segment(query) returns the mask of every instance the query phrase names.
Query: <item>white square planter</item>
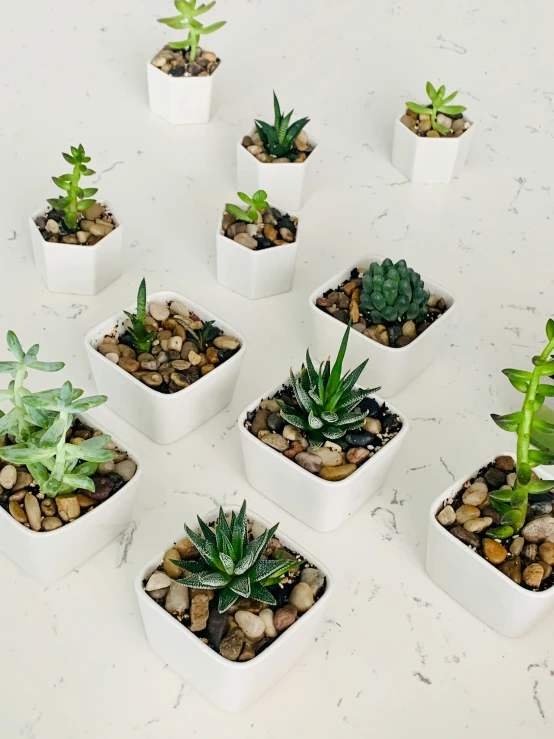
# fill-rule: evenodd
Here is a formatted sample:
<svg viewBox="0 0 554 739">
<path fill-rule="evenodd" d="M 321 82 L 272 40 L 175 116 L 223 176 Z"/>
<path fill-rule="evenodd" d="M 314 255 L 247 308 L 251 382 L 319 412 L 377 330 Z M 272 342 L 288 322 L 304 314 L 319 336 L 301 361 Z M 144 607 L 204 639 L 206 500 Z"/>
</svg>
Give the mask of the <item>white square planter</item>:
<svg viewBox="0 0 554 739">
<path fill-rule="evenodd" d="M 173 77 L 153 65 L 150 59 L 147 63 L 147 77 L 150 109 L 171 124 L 200 124 L 209 122 L 212 112 L 212 105 L 215 79 L 219 79 L 220 63 L 212 75 L 201 77 Z"/>
<path fill-rule="evenodd" d="M 402 427 L 398 434 L 347 478 L 336 482 L 325 480 L 305 470 L 292 460 L 262 442 L 245 427 L 247 413 L 257 410 L 262 400 L 273 397 L 282 388 L 281 384 L 260 397 L 242 412 L 238 420 L 238 425 L 248 482 L 257 490 L 307 525 L 319 531 L 325 532 L 334 530 L 350 517 L 383 487 L 393 461 L 400 449 L 409 428 L 408 419 L 393 406 L 387 404 L 391 411 L 399 416 L 402 422 Z"/>
<path fill-rule="evenodd" d="M 46 214 L 45 208 L 36 211 L 29 220 L 30 231 L 36 267 L 48 290 L 52 292 L 86 295 L 96 295 L 122 275 L 123 271 L 123 228 L 108 201 L 98 201 L 104 204 L 114 219 L 117 227 L 93 246 L 75 245 L 49 242 L 44 240 L 35 222 L 36 218 Z"/>
<path fill-rule="evenodd" d="M 458 175 L 465 163 L 475 129 L 475 123 L 459 137 L 437 139 L 418 136 L 402 123 L 399 116 L 395 121 L 392 157 L 392 164 L 401 174 L 414 183 L 441 184 L 449 183 L 454 176 Z"/>
<path fill-rule="evenodd" d="M 161 393 L 149 387 L 99 353 L 97 349 L 106 335 L 123 335 L 126 317 L 122 311 L 93 328 L 85 338 L 85 347 L 98 391 L 108 396 L 108 407 L 122 418 L 158 444 L 169 444 L 183 437 L 223 409 L 232 399 L 245 350 L 244 338 L 238 331 L 224 321 L 181 294 L 170 291 L 160 291 L 147 296 L 147 303 L 179 300 L 204 320 L 215 320 L 217 326 L 227 334 L 236 337 L 242 343 L 239 351 L 228 360 L 187 388 L 172 394 Z M 136 311 L 136 303 L 126 308 L 130 312 Z"/>
<path fill-rule="evenodd" d="M 154 652 L 182 678 L 219 708 L 233 713 L 243 710 L 260 697 L 299 661 L 311 643 L 327 608 L 334 588 L 332 577 L 327 568 L 313 556 L 279 530 L 276 535 L 283 543 L 323 572 L 326 578 L 326 590 L 312 608 L 304 614 L 259 655 L 247 662 L 240 663 L 227 660 L 204 643 L 144 592 L 142 584 L 162 562 L 164 552 L 160 553 L 146 565 L 135 580 L 135 588 L 147 637 Z M 253 513 L 248 516 L 269 529 L 270 524 L 264 519 Z M 207 522 L 216 518 L 219 511 L 214 510 L 201 518 Z M 224 506 L 224 510 L 238 512 L 239 506 Z M 182 537 L 182 528 L 176 533 L 176 540 Z"/>
<path fill-rule="evenodd" d="M 242 138 L 237 145 L 237 190 L 250 194 L 261 189 L 267 192 L 270 199 L 280 209 L 298 210 L 307 201 L 313 188 L 313 179 L 319 158 L 319 146 L 313 137 L 309 136 L 310 143 L 314 148 L 305 161 L 300 163 L 262 163 L 242 145 Z"/>
<path fill-rule="evenodd" d="M 420 375 L 444 349 L 446 336 L 457 304 L 454 295 L 441 286 L 422 275 L 427 291 L 445 299 L 448 310 L 419 336 L 407 346 L 399 348 L 382 345 L 357 331 L 351 331 L 345 360 L 348 366 L 356 367 L 368 358 L 368 364 L 361 376 L 361 380 L 366 387 L 380 387 L 380 394 L 385 398 L 396 395 Z M 385 258 L 377 254 L 362 258 L 317 288 L 310 297 L 311 329 L 313 357 L 322 360 L 329 356 L 337 355 L 345 330 L 345 324 L 338 320 L 316 306 L 316 300 L 328 290 L 334 290 L 349 277 L 352 270 L 357 267 L 367 267 L 372 262 L 382 262 Z"/>
<path fill-rule="evenodd" d="M 298 226 L 295 242 L 259 250 L 252 250 L 225 236 L 222 232 L 220 217 L 216 234 L 217 278 L 219 284 L 249 299 L 254 300 L 288 292 L 292 289 L 298 248 Z"/>
<path fill-rule="evenodd" d="M 50 532 L 36 532 L 17 522 L 6 510 L 0 509 L 0 550 L 32 577 L 45 582 L 51 582 L 65 575 L 79 566 L 102 549 L 123 532 L 130 523 L 134 504 L 142 471 L 135 453 L 124 444 L 110 434 L 117 447 L 128 452 L 130 458 L 137 463 L 137 469 L 133 478 L 111 497 L 74 521 Z M 86 415 L 78 417 L 90 426 L 105 431 L 98 423 Z"/>
<path fill-rule="evenodd" d="M 491 628 L 508 637 L 519 637 L 531 630 L 554 606 L 554 588 L 540 592 L 529 591 L 518 585 L 453 535 L 436 520 L 435 516 L 441 509 L 444 500 L 455 496 L 467 480 L 474 476 L 475 472 L 465 475 L 454 483 L 433 502 L 430 509 L 427 544 L 426 569 L 430 578 L 450 596 Z M 535 471 L 540 478 L 550 478 L 546 468 L 537 467 Z M 477 470 L 492 462 L 499 455 L 494 455 L 484 461 Z M 502 452 L 503 455 L 514 457 L 512 452 Z"/>
</svg>

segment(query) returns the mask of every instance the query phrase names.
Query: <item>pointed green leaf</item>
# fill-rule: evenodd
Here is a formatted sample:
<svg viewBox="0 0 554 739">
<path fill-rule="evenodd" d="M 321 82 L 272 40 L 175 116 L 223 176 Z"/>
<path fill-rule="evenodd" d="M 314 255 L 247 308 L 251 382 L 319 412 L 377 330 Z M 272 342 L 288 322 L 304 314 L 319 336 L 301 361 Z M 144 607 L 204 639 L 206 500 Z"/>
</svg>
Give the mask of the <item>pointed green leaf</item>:
<svg viewBox="0 0 554 739">
<path fill-rule="evenodd" d="M 235 604 L 239 597 L 238 593 L 234 593 L 228 586 L 221 590 L 219 595 L 218 608 L 219 613 L 223 613 L 227 611 L 231 606 Z"/>
<path fill-rule="evenodd" d="M 238 515 L 234 519 L 231 529 L 231 542 L 235 556 L 235 561 L 239 561 L 243 557 L 247 539 L 247 534 L 248 522 L 246 512 L 246 500 L 244 500 Z"/>
<path fill-rule="evenodd" d="M 171 560 L 175 565 L 188 572 L 195 574 L 199 574 L 206 573 L 211 571 L 209 566 L 203 561 L 189 560 Z"/>
<path fill-rule="evenodd" d="M 7 336 L 6 338 L 9 349 L 19 362 L 23 362 L 25 355 L 18 338 L 14 332 L 10 330 L 7 332 Z"/>
<path fill-rule="evenodd" d="M 406 102 L 405 104 L 407 108 L 421 115 L 431 115 L 431 110 L 426 107 L 413 102 Z"/>
<path fill-rule="evenodd" d="M 533 481 L 529 483 L 529 494 L 534 495 L 549 492 L 554 488 L 554 481 L 544 480 L 539 480 L 537 481 Z"/>
<path fill-rule="evenodd" d="M 259 602 L 274 606 L 277 603 L 273 595 L 264 587 L 258 582 L 251 583 L 250 599 L 251 598 Z"/>
<path fill-rule="evenodd" d="M 517 431 L 520 423 L 523 417 L 523 413 L 521 411 L 502 416 L 497 414 L 491 414 L 492 420 L 502 429 L 506 431 L 513 432 Z"/>
<path fill-rule="evenodd" d="M 198 523 L 201 531 L 206 541 L 213 546 L 217 548 L 217 539 L 216 535 L 212 529 L 204 522 L 200 516 L 197 516 Z"/>
<path fill-rule="evenodd" d="M 554 424 L 553 424 L 541 419 L 533 417 L 531 424 L 532 429 L 536 430 L 540 433 L 550 434 L 554 433 Z"/>
<path fill-rule="evenodd" d="M 236 593 L 240 596 L 247 598 L 250 596 L 251 588 L 251 583 L 248 575 L 244 574 L 243 575 L 233 578 L 229 584 L 230 589 L 235 593 Z"/>
</svg>

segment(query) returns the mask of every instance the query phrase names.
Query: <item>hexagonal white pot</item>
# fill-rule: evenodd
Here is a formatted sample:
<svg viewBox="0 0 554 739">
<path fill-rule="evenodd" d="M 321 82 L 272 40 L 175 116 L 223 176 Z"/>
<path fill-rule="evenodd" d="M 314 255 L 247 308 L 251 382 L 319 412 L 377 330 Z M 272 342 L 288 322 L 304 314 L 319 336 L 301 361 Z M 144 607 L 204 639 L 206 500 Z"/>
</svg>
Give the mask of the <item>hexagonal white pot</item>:
<svg viewBox="0 0 554 739">
<path fill-rule="evenodd" d="M 200 124 L 209 122 L 212 112 L 214 85 L 219 78 L 220 63 L 212 75 L 204 77 L 174 77 L 167 74 L 152 64 L 150 59 L 147 63 L 147 77 L 150 109 L 171 124 Z"/>
<path fill-rule="evenodd" d="M 254 300 L 288 292 L 292 289 L 298 249 L 298 227 L 295 242 L 261 250 L 252 250 L 225 236 L 222 231 L 220 218 L 216 233 L 217 281 L 225 287 L 249 299 Z"/>
<path fill-rule="evenodd" d="M 181 294 L 171 291 L 160 291 L 147 296 L 147 303 L 179 300 L 204 320 L 213 320 L 227 334 L 235 337 L 241 341 L 241 348 L 231 358 L 185 389 L 173 394 L 163 394 L 149 387 L 99 353 L 97 349 L 106 335 L 123 335 L 126 317 L 123 311 L 116 314 L 92 329 L 85 338 L 85 345 L 98 391 L 108 396 L 108 407 L 122 418 L 158 444 L 169 444 L 183 437 L 223 409 L 231 400 L 237 380 L 245 350 L 244 338 L 236 329 L 201 306 Z M 126 309 L 130 312 L 136 311 L 136 303 Z"/>
<path fill-rule="evenodd" d="M 64 576 L 101 550 L 124 531 L 131 521 L 133 507 L 142 473 L 142 468 L 135 453 L 124 444 L 110 434 L 117 447 L 128 452 L 130 457 L 137 463 L 136 474 L 117 493 L 88 513 L 54 531 L 46 532 L 36 532 L 27 528 L 18 522 L 4 509 L 0 509 L 0 550 L 32 577 L 45 582 L 50 582 Z M 101 425 L 86 415 L 80 415 L 79 419 L 91 426 L 102 430 L 109 434 Z"/>
<path fill-rule="evenodd" d="M 46 209 L 42 208 L 34 213 L 29 220 L 30 231 L 35 263 L 37 269 L 48 290 L 52 292 L 85 295 L 96 295 L 122 275 L 123 271 L 123 228 L 112 207 L 107 201 L 97 201 L 104 204 L 112 215 L 117 227 L 93 246 L 73 245 L 45 241 L 35 223 L 36 218 L 46 213 Z"/>
<path fill-rule="evenodd" d="M 319 531 L 325 532 L 334 530 L 354 514 L 372 497 L 382 489 L 394 459 L 398 453 L 409 430 L 408 419 L 393 406 L 387 404 L 391 411 L 399 416 L 402 422 L 402 428 L 398 434 L 347 478 L 336 482 L 325 480 L 305 470 L 295 462 L 262 442 L 245 427 L 247 413 L 256 410 L 264 399 L 273 397 L 282 388 L 282 383 L 257 399 L 244 410 L 238 420 L 238 425 L 247 477 L 250 485 L 307 525 Z"/>
<path fill-rule="evenodd" d="M 465 474 L 432 502 L 429 513 L 426 565 L 427 572 L 431 579 L 449 595 L 475 616 L 493 629 L 508 637 L 519 637 L 531 630 L 554 606 L 554 588 L 540 592 L 529 591 L 518 585 L 454 536 L 436 520 L 435 516 L 441 510 L 443 501 L 454 496 L 477 471 L 493 461 L 499 455 L 492 455 L 480 464 L 473 473 Z M 551 477 L 545 468 L 537 467 L 535 471 L 541 479 Z M 515 458 L 513 452 L 501 452 L 501 454 Z"/>
<path fill-rule="evenodd" d="M 427 290 L 443 298 L 449 309 L 425 331 L 407 346 L 400 348 L 384 346 L 357 331 L 351 331 L 345 362 L 353 368 L 369 358 L 368 364 L 361 376 L 364 385 L 370 387 L 379 386 L 381 395 L 386 398 L 396 395 L 420 375 L 444 349 L 445 338 L 453 317 L 456 306 L 456 300 L 453 294 L 440 285 L 422 276 Z M 368 266 L 372 261 L 382 262 L 384 257 L 377 255 L 369 255 L 358 260 L 347 269 L 340 272 L 315 290 L 310 297 L 311 330 L 313 358 L 320 360 L 337 355 L 345 329 L 345 324 L 320 309 L 316 305 L 316 300 L 330 289 L 335 289 L 349 276 L 353 268 Z"/>
<path fill-rule="evenodd" d="M 312 641 L 330 601 L 334 588 L 333 578 L 327 568 L 312 555 L 279 530 L 278 537 L 283 543 L 323 572 L 326 578 L 326 590 L 319 600 L 290 627 L 259 655 L 247 662 L 240 663 L 227 660 L 205 644 L 144 592 L 142 584 L 163 560 L 163 551 L 151 560 L 141 571 L 134 582 L 147 638 L 154 652 L 182 678 L 219 708 L 233 713 L 243 710 L 260 697 L 299 661 Z M 270 524 L 255 513 L 249 512 L 249 519 L 254 520 L 269 528 Z M 219 512 L 215 509 L 201 518 L 206 522 L 213 521 Z M 233 511 L 238 512 L 239 506 L 224 506 L 225 512 Z M 182 526 L 176 532 L 176 539 L 182 538 Z"/>
<path fill-rule="evenodd" d="M 400 121 L 402 115 L 395 120 L 392 156 L 392 164 L 401 174 L 414 183 L 441 184 L 449 183 L 454 176 L 458 175 L 465 163 L 475 130 L 475 124 L 465 131 L 463 135 L 458 137 L 437 139 L 417 136 Z"/>
<path fill-rule="evenodd" d="M 319 145 L 310 135 L 309 140 L 314 149 L 303 163 L 262 163 L 242 146 L 242 140 L 237 143 L 237 189 L 250 195 L 260 189 L 266 191 L 271 200 L 279 208 L 285 208 L 291 210 L 298 210 L 305 203 L 312 193 L 315 171 L 320 156 Z"/>
</svg>

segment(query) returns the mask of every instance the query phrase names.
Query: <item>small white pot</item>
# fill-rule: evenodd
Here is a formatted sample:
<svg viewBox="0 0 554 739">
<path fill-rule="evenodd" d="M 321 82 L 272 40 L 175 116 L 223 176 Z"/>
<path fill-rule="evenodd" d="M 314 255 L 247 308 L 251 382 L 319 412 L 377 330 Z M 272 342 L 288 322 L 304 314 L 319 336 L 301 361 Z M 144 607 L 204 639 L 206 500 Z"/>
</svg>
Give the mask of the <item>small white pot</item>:
<svg viewBox="0 0 554 739">
<path fill-rule="evenodd" d="M 112 207 L 107 201 L 97 201 L 104 205 L 113 217 L 117 227 L 93 246 L 52 243 L 44 240 L 35 222 L 36 218 L 46 214 L 46 209 L 40 209 L 31 216 L 29 223 L 34 256 L 36 267 L 48 290 L 52 292 L 85 295 L 96 295 L 121 276 L 123 272 L 123 228 Z"/>
<path fill-rule="evenodd" d="M 455 296 L 443 287 L 422 275 L 427 291 L 445 299 L 448 310 L 425 331 L 407 346 L 399 348 L 382 345 L 357 331 L 351 331 L 345 360 L 348 365 L 354 367 L 369 359 L 368 364 L 361 376 L 364 385 L 370 387 L 380 386 L 380 394 L 385 398 L 394 396 L 420 375 L 444 349 L 446 335 L 450 327 L 456 306 Z M 311 328 L 313 357 L 321 360 L 337 354 L 347 326 L 316 306 L 316 300 L 330 289 L 334 290 L 349 276 L 353 268 L 366 267 L 372 262 L 382 262 L 384 257 L 377 255 L 369 255 L 358 260 L 347 269 L 337 274 L 314 291 L 310 297 Z"/>
<path fill-rule="evenodd" d="M 467 480 L 474 476 L 475 472 L 465 475 L 455 482 L 432 503 L 429 516 L 426 563 L 426 570 L 431 579 L 449 595 L 488 626 L 509 638 L 519 637 L 531 630 L 554 606 L 554 588 L 540 592 L 529 591 L 518 585 L 453 535 L 436 520 L 436 515 L 441 509 L 444 500 L 455 496 Z M 540 478 L 550 478 L 546 468 L 537 467 L 535 471 Z M 492 462 L 499 455 L 494 455 L 485 460 L 477 469 L 482 468 Z M 515 458 L 511 452 L 500 453 Z"/>
<path fill-rule="evenodd" d="M 222 232 L 220 217 L 216 233 L 217 279 L 219 284 L 251 300 L 255 300 L 288 292 L 292 289 L 298 248 L 298 226 L 295 242 L 259 250 L 252 250 L 225 236 Z"/>
<path fill-rule="evenodd" d="M 174 394 L 160 393 L 146 385 L 96 351 L 106 335 L 122 336 L 126 317 L 122 311 L 93 328 L 85 338 L 85 347 L 98 391 L 108 396 L 108 407 L 122 418 L 158 444 L 170 444 L 186 435 L 227 406 L 232 398 L 245 351 L 244 338 L 238 331 L 224 321 L 181 294 L 170 291 L 161 291 L 149 295 L 147 301 L 148 305 L 152 302 L 180 301 L 205 321 L 212 320 L 227 334 L 239 339 L 241 347 L 235 355 L 188 387 Z M 126 309 L 133 313 L 136 309 L 136 303 Z"/>
<path fill-rule="evenodd" d="M 147 63 L 147 77 L 150 109 L 171 124 L 200 124 L 209 122 L 212 111 L 212 104 L 215 80 L 219 78 L 220 63 L 212 75 L 201 77 L 173 77 L 153 65 L 150 59 Z"/>
<path fill-rule="evenodd" d="M 332 576 L 324 565 L 279 530 L 277 534 L 283 544 L 299 554 L 306 560 L 322 571 L 326 578 L 326 590 L 312 608 L 304 614 L 259 655 L 247 662 L 231 662 L 215 652 L 153 600 L 143 589 L 143 583 L 162 562 L 164 553 L 160 553 L 142 569 L 135 581 L 135 588 L 148 641 L 156 654 L 180 676 L 215 705 L 225 711 L 236 712 L 243 710 L 260 697 L 299 661 L 311 643 L 326 610 L 334 588 Z M 264 519 L 249 511 L 249 519 L 256 521 L 269 528 L 270 524 Z M 214 510 L 202 517 L 205 522 L 213 521 L 218 516 L 218 509 Z M 225 512 L 233 511 L 238 512 L 239 506 L 224 506 Z M 182 527 L 176 530 L 176 540 L 182 537 Z"/>
<path fill-rule="evenodd" d="M 267 192 L 269 198 L 280 209 L 298 210 L 307 201 L 313 188 L 313 179 L 319 156 L 319 144 L 309 135 L 310 144 L 315 147 L 305 161 L 300 163 L 262 163 L 242 145 L 242 138 L 237 145 L 237 190 L 250 194 L 261 189 Z"/>
<path fill-rule="evenodd" d="M 449 183 L 454 176 L 458 175 L 465 163 L 475 129 L 475 123 L 459 137 L 437 139 L 418 136 L 402 123 L 400 115 L 395 122 L 392 156 L 392 164 L 401 174 L 414 183 L 441 184 Z"/>
<path fill-rule="evenodd" d="M 82 415 L 78 418 L 91 427 L 99 429 L 110 435 L 118 448 L 127 452 L 129 456 L 138 466 L 133 478 L 111 497 L 74 521 L 50 532 L 36 532 L 20 524 L 5 509 L 0 509 L 0 550 L 32 577 L 44 582 L 50 582 L 62 577 L 79 566 L 102 549 L 123 532 L 130 523 L 134 504 L 142 471 L 135 453 L 87 415 Z"/>
<path fill-rule="evenodd" d="M 247 413 L 257 410 L 262 400 L 273 397 L 282 388 L 282 384 L 261 396 L 243 411 L 238 420 L 238 424 L 247 477 L 250 485 L 307 525 L 319 531 L 326 532 L 336 529 L 360 508 L 383 487 L 395 456 L 397 455 L 408 432 L 409 426 L 407 418 L 393 406 L 387 404 L 391 411 L 399 416 L 402 422 L 402 427 L 398 434 L 347 478 L 341 481 L 328 481 L 305 470 L 292 460 L 262 442 L 245 427 Z M 379 396 L 373 396 L 379 401 Z"/>
</svg>

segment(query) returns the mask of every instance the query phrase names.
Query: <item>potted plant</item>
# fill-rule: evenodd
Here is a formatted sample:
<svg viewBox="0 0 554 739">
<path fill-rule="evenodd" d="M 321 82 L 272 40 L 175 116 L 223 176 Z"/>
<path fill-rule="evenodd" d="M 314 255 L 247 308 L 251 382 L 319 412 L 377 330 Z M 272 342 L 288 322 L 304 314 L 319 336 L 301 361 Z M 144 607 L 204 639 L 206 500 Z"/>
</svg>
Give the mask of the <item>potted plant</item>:
<svg viewBox="0 0 554 739">
<path fill-rule="evenodd" d="M 273 125 L 260 120 L 255 120 L 255 128 L 238 143 L 237 152 L 237 167 L 238 189 L 247 192 L 262 190 L 271 193 L 273 202 L 292 211 L 299 209 L 308 198 L 308 188 L 306 184 L 308 173 L 312 173 L 317 162 L 314 154 L 317 144 L 314 139 L 308 136 L 305 127 L 310 119 L 306 117 L 290 123 L 293 111 L 284 116 L 274 91 L 274 121 Z"/>
<path fill-rule="evenodd" d="M 64 191 L 65 195 L 48 200 L 49 209 L 42 208 L 33 214 L 29 221 L 35 264 L 48 290 L 55 292 L 88 295 L 95 295 L 122 275 L 123 229 L 110 204 L 106 201 L 97 201 L 91 197 L 97 193 L 97 188 L 82 188 L 80 184 L 81 177 L 96 174 L 88 165 L 90 158 L 85 153 L 83 146 L 71 147 L 71 154 L 63 153 L 64 159 L 73 166 L 73 172 L 52 178 L 53 182 Z"/>
<path fill-rule="evenodd" d="M 533 357 L 533 371 L 509 369 L 503 371 L 514 387 L 525 395 L 521 410 L 507 415 L 491 417 L 501 429 L 517 433 L 517 454 L 508 453 L 487 459 L 477 472 L 463 477 L 440 496 L 431 506 L 427 552 L 427 572 L 434 581 L 462 605 L 492 628 L 509 637 L 517 637 L 529 631 L 554 605 L 554 551 L 553 480 L 547 479 L 548 471 L 539 465 L 554 465 L 554 453 L 530 448 L 531 431 L 553 434 L 554 425 L 537 417 L 536 413 L 546 398 L 554 396 L 554 385 L 542 381 L 554 372 L 554 362 L 550 358 L 554 348 L 554 320 L 549 319 L 546 329 L 548 344 L 540 356 Z"/>
<path fill-rule="evenodd" d="M 415 272 L 402 259 L 393 264 L 392 259 L 371 255 L 337 274 L 315 290 L 310 297 L 312 349 L 316 358 L 323 358 L 337 351 L 341 341 L 345 323 L 352 320 L 353 329 L 346 360 L 351 364 L 356 364 L 369 356 L 369 363 L 361 378 L 366 384 L 380 385 L 382 397 L 388 398 L 395 395 L 421 374 L 442 350 L 456 305 L 455 297 L 450 291 Z"/>
<path fill-rule="evenodd" d="M 464 117 L 465 106 L 450 104 L 457 95 L 457 91 L 447 96 L 444 85 L 437 90 L 427 81 L 426 90 L 431 103 L 423 106 L 413 102 L 406 102 L 406 112 L 398 117 L 395 123 L 392 159 L 393 166 L 414 183 L 449 183 L 453 177 L 459 173 L 465 163 L 474 131 L 474 124 Z"/>
<path fill-rule="evenodd" d="M 233 204 L 227 204 L 216 234 L 217 268 L 217 279 L 220 284 L 252 300 L 288 292 L 292 289 L 298 246 L 298 217 L 268 205 L 266 192 L 260 189 L 251 197 L 239 191 L 238 196 L 248 208 Z"/>
<path fill-rule="evenodd" d="M 147 296 L 145 279 L 138 289 L 136 312 L 122 311 L 93 328 L 85 338 L 85 345 L 98 390 L 108 396 L 111 409 L 158 444 L 169 444 L 184 436 L 224 408 L 231 400 L 244 354 L 244 339 L 234 328 L 184 296 L 171 291 L 160 291 Z"/>
<path fill-rule="evenodd" d="M 266 521 L 255 514 L 247 515 L 245 501 L 241 506 L 226 506 L 198 518 L 199 527 L 195 532 L 186 526 L 187 537 L 176 541 L 172 547 L 153 558 L 142 570 L 136 580 L 135 586 L 148 641 L 158 656 L 196 689 L 217 706 L 228 711 L 240 711 L 262 695 L 298 661 L 308 647 L 321 621 L 332 592 L 332 579 L 326 568 L 287 536 L 276 537 L 278 525 L 270 527 Z"/>
<path fill-rule="evenodd" d="M 371 396 L 375 391 L 360 387 L 357 383 L 366 365 L 367 359 L 354 370 L 341 375 L 350 329 L 348 325 L 333 367 L 328 359 L 316 371 L 308 350 L 305 364 L 297 376 L 291 370 L 289 381 L 259 398 L 242 413 L 238 421 L 247 477 L 252 486 L 311 527 L 321 531 L 334 530 L 382 488 L 393 460 L 408 430 L 408 420 L 396 409 Z"/>
<path fill-rule="evenodd" d="M 0 414 L 0 549 L 30 575 L 44 581 L 55 580 L 75 568 L 106 545 L 123 531 L 129 523 L 140 474 L 134 457 L 83 414 L 105 402 L 104 396 L 82 397 L 83 391 L 66 381 L 61 388 L 32 393 L 24 385 L 29 371 L 56 372 L 65 366 L 60 362 L 43 362 L 38 359 L 39 345 L 34 345 L 25 353 L 15 333 L 9 331 L 6 339 L 14 360 L 0 363 L 0 372 L 13 376 L 8 388 L 0 393 L 0 400 L 10 402 L 13 407 L 9 412 Z"/>
<path fill-rule="evenodd" d="M 218 71 L 221 61 L 216 54 L 199 47 L 201 37 L 215 32 L 224 26 L 226 21 L 217 22 L 206 27 L 197 19 L 215 6 L 215 1 L 197 6 L 197 0 L 173 0 L 179 15 L 158 19 L 158 22 L 166 25 L 173 29 L 187 32 L 187 38 L 181 41 L 170 42 L 151 60 L 147 64 L 147 75 L 150 107 L 152 111 L 172 124 L 196 124 L 209 122 L 211 116 L 214 81 L 219 77 Z"/>
</svg>

